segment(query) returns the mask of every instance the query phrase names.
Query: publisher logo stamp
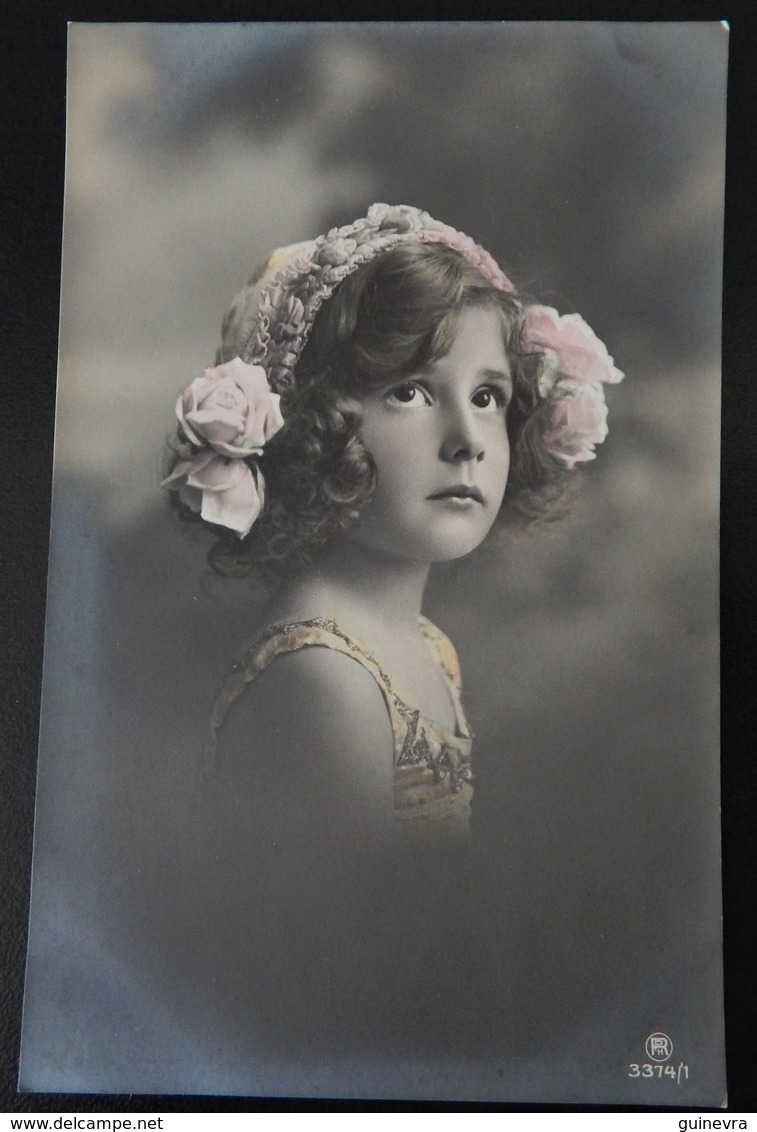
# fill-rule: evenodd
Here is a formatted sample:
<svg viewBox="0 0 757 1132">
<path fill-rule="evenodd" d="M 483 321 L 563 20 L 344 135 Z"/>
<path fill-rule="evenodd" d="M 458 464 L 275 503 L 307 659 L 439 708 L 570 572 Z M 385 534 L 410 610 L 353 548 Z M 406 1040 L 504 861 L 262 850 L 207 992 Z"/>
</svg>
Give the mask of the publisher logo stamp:
<svg viewBox="0 0 757 1132">
<path fill-rule="evenodd" d="M 667 1060 L 671 1057 L 673 1050 L 673 1044 L 669 1036 L 662 1032 L 653 1032 L 647 1039 L 645 1045 L 646 1052 L 648 1056 L 652 1061 L 663 1062 Z"/>
<path fill-rule="evenodd" d="M 675 1082 L 678 1086 L 689 1080 L 689 1065 L 681 1061 L 677 1066 L 670 1061 L 674 1047 L 671 1038 L 663 1032 L 657 1030 L 648 1036 L 645 1043 L 645 1053 L 649 1060 L 643 1063 L 631 1063 L 628 1067 L 628 1077 L 633 1079 Z"/>
</svg>

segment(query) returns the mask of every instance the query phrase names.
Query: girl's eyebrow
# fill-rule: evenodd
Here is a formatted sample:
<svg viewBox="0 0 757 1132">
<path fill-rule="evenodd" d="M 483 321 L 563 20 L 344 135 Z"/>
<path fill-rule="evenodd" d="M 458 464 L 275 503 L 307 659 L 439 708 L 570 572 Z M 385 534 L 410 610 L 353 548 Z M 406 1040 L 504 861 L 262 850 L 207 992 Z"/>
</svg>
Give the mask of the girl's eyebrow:
<svg viewBox="0 0 757 1132">
<path fill-rule="evenodd" d="M 506 387 L 511 390 L 513 386 L 513 380 L 512 375 L 504 371 L 500 370 L 486 368 L 482 370 L 480 375 L 483 380 L 495 383 Z"/>
<path fill-rule="evenodd" d="M 477 373 L 477 379 L 481 381 L 499 385 L 511 394 L 513 389 L 513 376 L 508 372 L 497 368 L 484 367 Z M 412 375 L 399 382 L 393 381 L 386 383 L 389 389 L 398 385 L 417 380 L 431 380 L 434 376 L 434 362 L 419 369 Z"/>
</svg>

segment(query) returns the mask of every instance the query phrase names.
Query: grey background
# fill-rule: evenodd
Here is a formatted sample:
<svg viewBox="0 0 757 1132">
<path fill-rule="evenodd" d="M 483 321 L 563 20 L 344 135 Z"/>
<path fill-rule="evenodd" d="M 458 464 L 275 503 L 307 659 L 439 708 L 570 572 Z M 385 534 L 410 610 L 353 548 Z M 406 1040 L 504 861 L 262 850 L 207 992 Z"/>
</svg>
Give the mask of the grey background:
<svg viewBox="0 0 757 1132">
<path fill-rule="evenodd" d="M 716 694 L 716 500 L 726 32 L 712 25 L 76 26 L 72 34 L 55 495 L 29 976 L 22 1069 L 24 1087 L 51 1090 L 363 1093 L 692 1104 L 720 1102 L 721 1090 Z M 426 607 L 459 647 L 477 739 L 476 838 L 497 865 L 497 894 L 508 906 L 498 950 L 512 979 L 514 1021 L 494 1039 L 490 1063 L 457 1052 L 453 1063 L 342 1064 L 326 1050 L 313 1064 L 244 1055 L 222 1036 L 191 1031 L 174 1001 L 147 976 L 143 926 L 129 935 L 135 900 L 166 859 L 217 680 L 263 600 L 258 593 L 207 575 L 202 532 L 173 522 L 156 487 L 175 394 L 212 356 L 224 305 L 265 251 L 359 216 L 373 199 L 416 204 L 478 238 L 529 291 L 565 310 L 578 309 L 611 348 L 628 381 L 609 392 L 611 432 L 571 519 L 498 555 L 483 551 L 434 575 Z M 643 1039 L 658 1028 L 670 1033 L 692 1075 L 684 1095 L 668 1082 L 629 1082 L 627 1062 L 643 1060 Z"/>
</svg>

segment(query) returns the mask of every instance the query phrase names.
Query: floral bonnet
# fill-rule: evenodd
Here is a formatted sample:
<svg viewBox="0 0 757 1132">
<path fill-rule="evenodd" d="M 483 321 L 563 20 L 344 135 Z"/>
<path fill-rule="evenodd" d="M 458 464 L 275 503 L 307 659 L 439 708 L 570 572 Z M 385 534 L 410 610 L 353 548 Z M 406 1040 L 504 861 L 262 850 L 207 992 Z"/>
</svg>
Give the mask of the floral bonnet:
<svg viewBox="0 0 757 1132">
<path fill-rule="evenodd" d="M 234 301 L 223 323 L 223 341 L 215 362 L 179 396 L 176 407 L 180 440 L 177 463 L 163 485 L 179 492 L 181 500 L 209 522 L 232 529 L 242 538 L 249 532 L 265 503 L 265 485 L 260 463 L 266 444 L 283 425 L 279 397 L 294 387 L 295 369 L 318 311 L 343 279 L 384 251 L 407 243 L 438 243 L 457 251 L 494 287 L 523 309 L 523 344 L 526 350 L 543 353 L 538 389 L 545 402 L 544 442 L 551 455 L 568 466 L 595 458 L 594 446 L 607 436 L 607 412 L 602 385 L 620 381 L 623 376 L 603 344 L 578 314 L 559 315 L 554 308 L 520 302 L 512 283 L 488 253 L 467 236 L 412 206 L 373 204 L 365 217 L 306 242 L 274 250 L 260 276 L 253 276 Z"/>
</svg>

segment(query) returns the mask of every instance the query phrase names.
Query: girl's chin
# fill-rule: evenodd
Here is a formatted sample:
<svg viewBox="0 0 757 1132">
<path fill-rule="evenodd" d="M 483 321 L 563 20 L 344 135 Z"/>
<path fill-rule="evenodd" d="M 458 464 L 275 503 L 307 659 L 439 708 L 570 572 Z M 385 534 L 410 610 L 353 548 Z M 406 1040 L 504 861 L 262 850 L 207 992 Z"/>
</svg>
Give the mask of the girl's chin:
<svg viewBox="0 0 757 1132">
<path fill-rule="evenodd" d="M 416 536 L 389 540 L 372 537 L 368 532 L 353 528 L 348 532 L 347 540 L 360 547 L 364 552 L 373 553 L 380 557 L 402 560 L 427 567 L 437 563 L 451 562 L 471 554 L 486 540 L 491 528 L 474 536 L 470 532 L 450 534 L 449 536 L 430 539 L 423 539 Z"/>
</svg>

